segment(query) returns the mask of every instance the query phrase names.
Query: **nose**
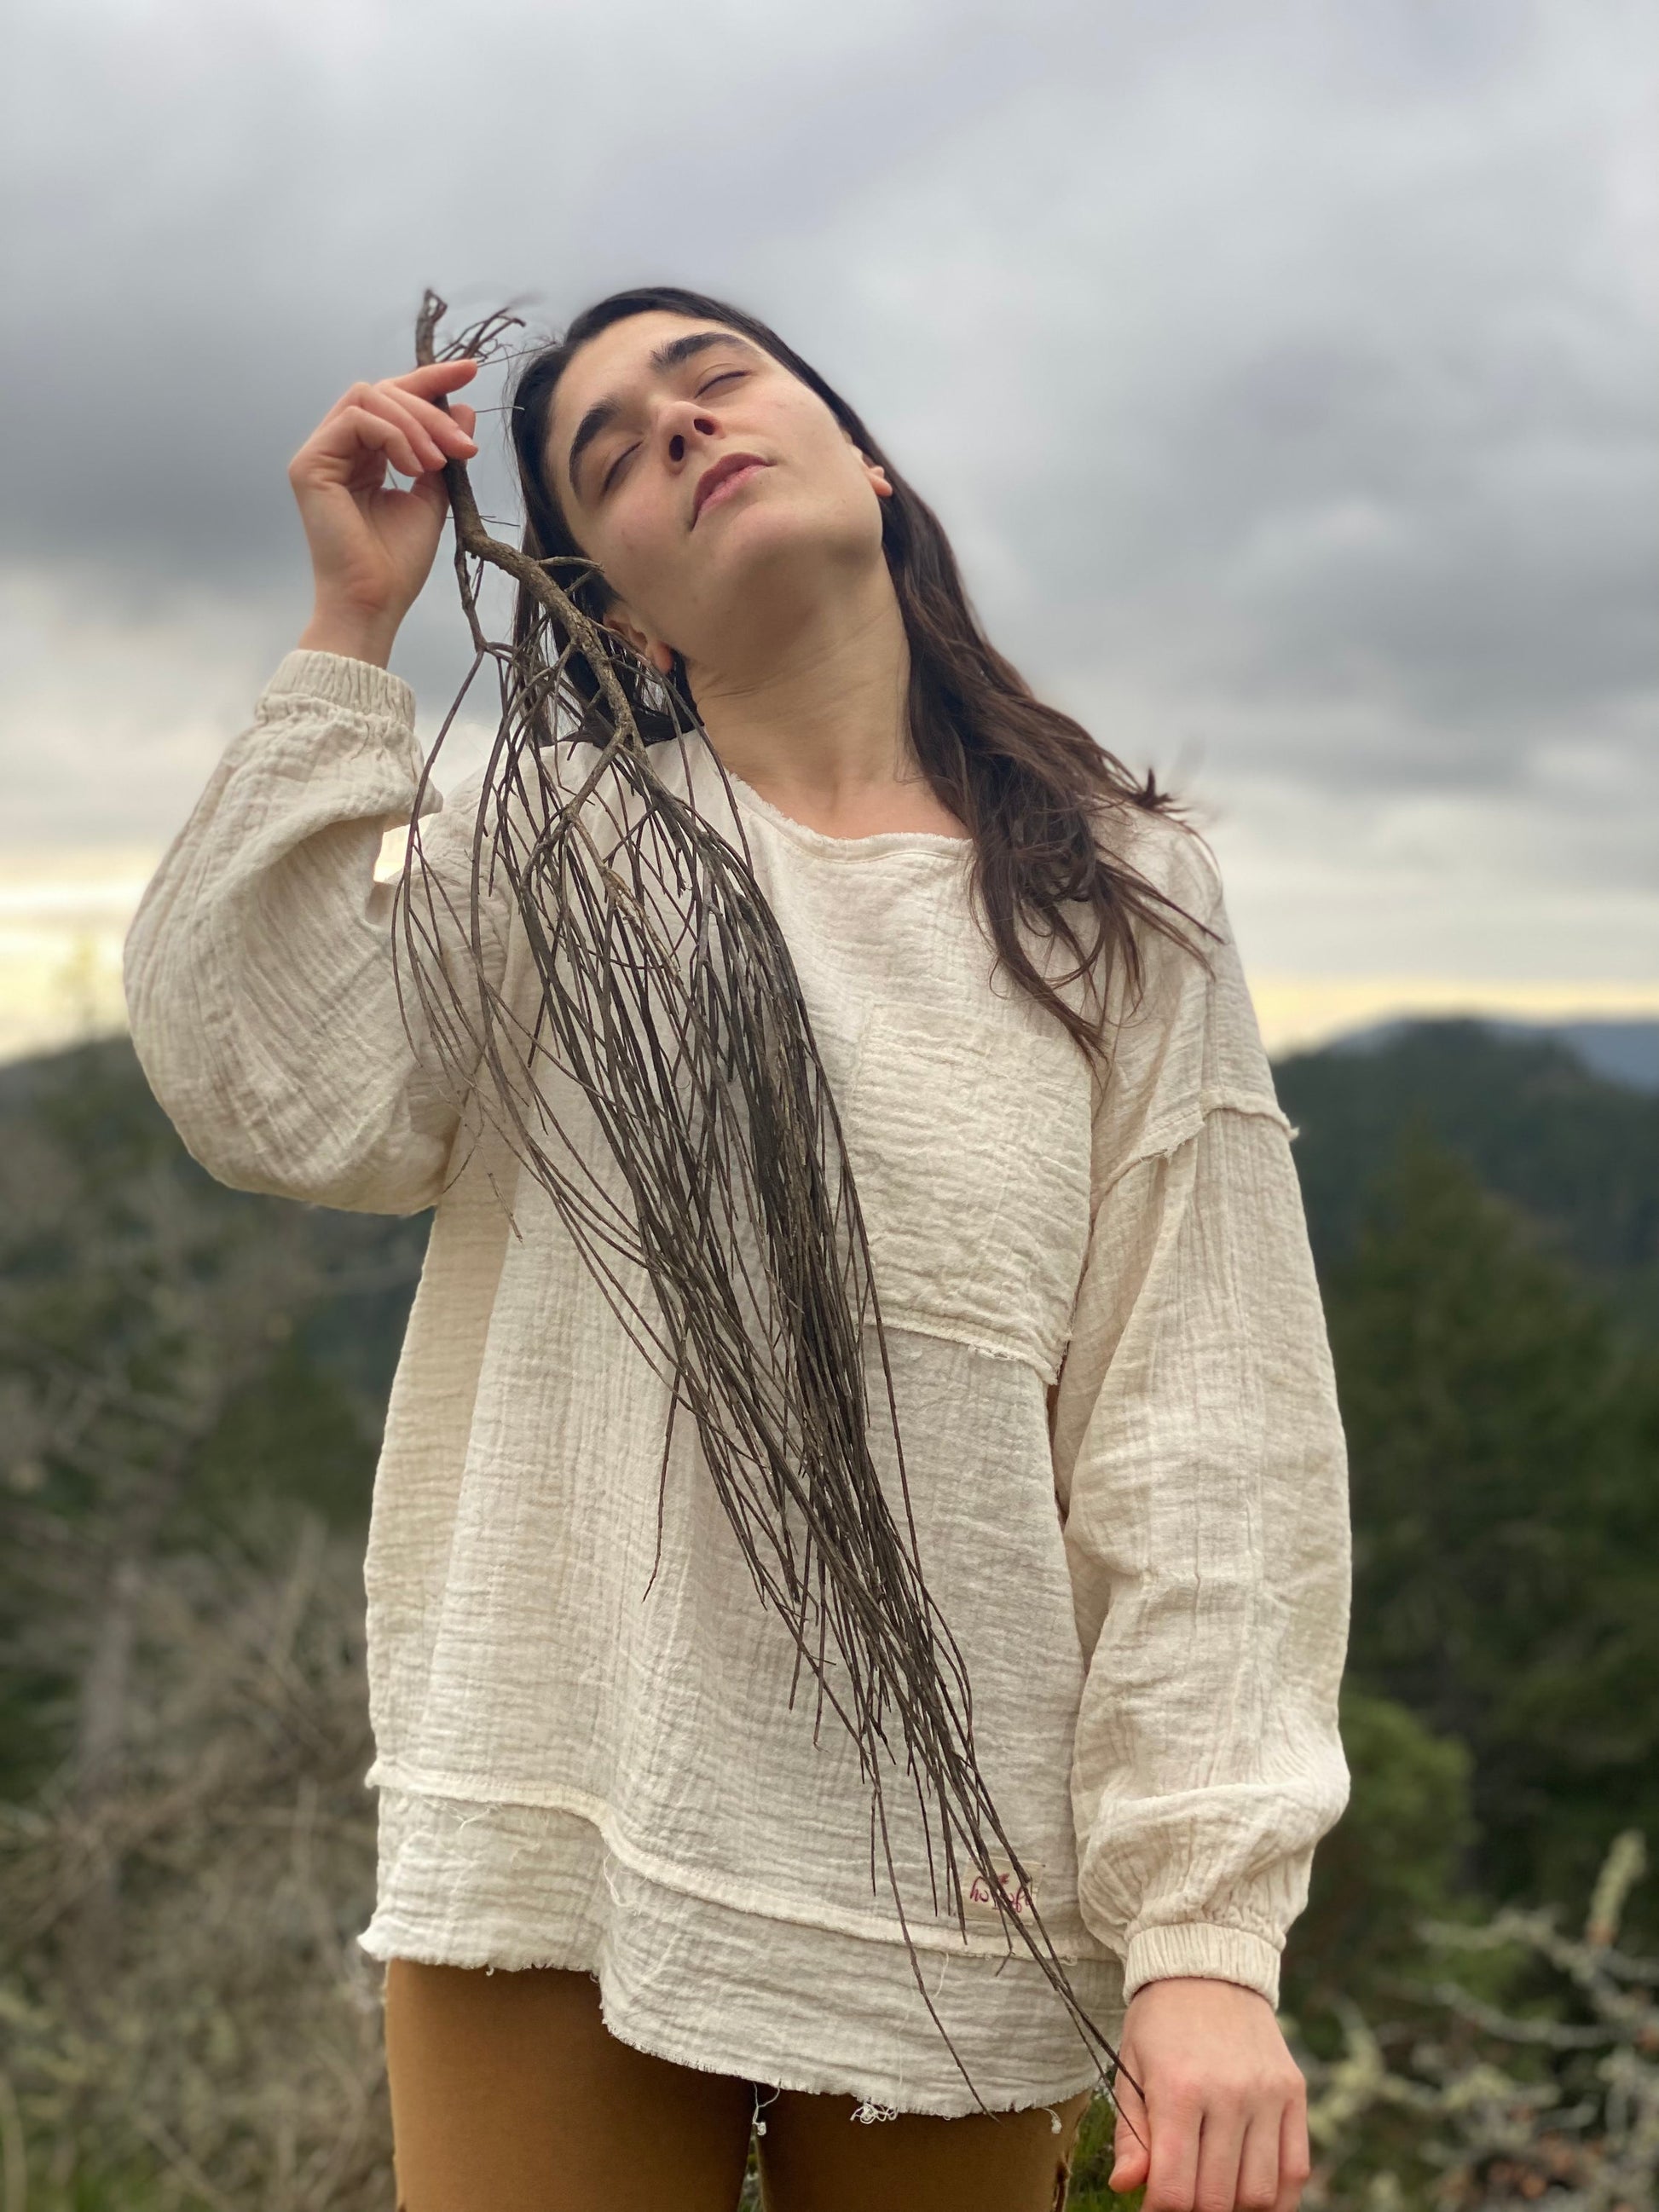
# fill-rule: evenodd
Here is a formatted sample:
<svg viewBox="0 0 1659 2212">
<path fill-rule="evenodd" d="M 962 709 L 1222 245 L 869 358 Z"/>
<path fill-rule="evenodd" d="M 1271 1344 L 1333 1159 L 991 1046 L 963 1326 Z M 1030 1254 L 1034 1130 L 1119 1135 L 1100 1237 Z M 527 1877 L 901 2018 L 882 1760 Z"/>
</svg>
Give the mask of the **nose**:
<svg viewBox="0 0 1659 2212">
<path fill-rule="evenodd" d="M 677 465 L 684 459 L 687 444 L 685 432 L 677 429 L 671 433 L 667 444 L 668 457 Z M 697 434 L 705 437 L 717 434 L 717 426 L 712 417 L 704 413 L 695 413 L 690 419 L 690 428 Z"/>
</svg>

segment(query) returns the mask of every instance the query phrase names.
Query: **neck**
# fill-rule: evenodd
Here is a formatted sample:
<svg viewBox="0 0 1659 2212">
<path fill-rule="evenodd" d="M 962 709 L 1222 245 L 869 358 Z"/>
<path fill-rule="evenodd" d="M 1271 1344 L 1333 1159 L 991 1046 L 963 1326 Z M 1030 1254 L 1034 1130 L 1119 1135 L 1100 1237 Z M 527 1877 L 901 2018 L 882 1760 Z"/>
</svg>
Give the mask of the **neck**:
<svg viewBox="0 0 1659 2212">
<path fill-rule="evenodd" d="M 819 593 L 786 625 L 769 622 L 763 644 L 722 655 L 720 665 L 690 663 L 687 670 L 702 725 L 724 766 L 787 812 L 822 821 L 860 817 L 875 798 L 915 781 L 918 771 L 908 734 L 906 708 L 910 659 L 901 613 L 884 561 L 856 593 Z"/>
</svg>

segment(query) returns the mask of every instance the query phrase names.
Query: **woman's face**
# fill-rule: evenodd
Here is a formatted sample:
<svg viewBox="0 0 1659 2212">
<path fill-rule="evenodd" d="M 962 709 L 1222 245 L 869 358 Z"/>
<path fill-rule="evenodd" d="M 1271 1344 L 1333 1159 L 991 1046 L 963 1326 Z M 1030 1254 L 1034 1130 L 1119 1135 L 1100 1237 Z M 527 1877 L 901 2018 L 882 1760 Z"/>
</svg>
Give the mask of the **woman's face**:
<svg viewBox="0 0 1659 2212">
<path fill-rule="evenodd" d="M 616 598 L 606 618 L 666 673 L 678 650 L 692 668 L 749 654 L 768 629 L 788 624 L 812 599 L 869 580 L 872 563 L 884 574 L 880 502 L 891 490 L 880 467 L 866 460 L 825 404 L 766 351 L 721 325 L 653 310 L 616 324 L 580 347 L 564 370 L 555 395 L 544 458 L 550 483 L 576 544 L 598 562 Z"/>
</svg>

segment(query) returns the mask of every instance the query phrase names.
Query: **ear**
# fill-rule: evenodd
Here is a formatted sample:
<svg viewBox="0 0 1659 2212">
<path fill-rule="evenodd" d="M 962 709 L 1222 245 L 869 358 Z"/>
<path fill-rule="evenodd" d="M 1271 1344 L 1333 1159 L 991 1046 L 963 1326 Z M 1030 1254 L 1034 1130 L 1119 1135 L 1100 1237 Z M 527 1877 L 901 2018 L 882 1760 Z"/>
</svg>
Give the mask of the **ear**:
<svg viewBox="0 0 1659 2212">
<path fill-rule="evenodd" d="M 624 602 L 617 599 L 604 618 L 604 625 L 611 629 L 639 655 L 665 677 L 672 673 L 675 657 L 674 649 L 664 641 L 653 637 L 635 622 Z"/>
<path fill-rule="evenodd" d="M 894 488 L 888 479 L 884 466 L 873 461 L 858 447 L 851 431 L 842 425 L 842 435 L 858 452 L 868 481 L 878 497 L 890 497 L 894 495 Z"/>
</svg>

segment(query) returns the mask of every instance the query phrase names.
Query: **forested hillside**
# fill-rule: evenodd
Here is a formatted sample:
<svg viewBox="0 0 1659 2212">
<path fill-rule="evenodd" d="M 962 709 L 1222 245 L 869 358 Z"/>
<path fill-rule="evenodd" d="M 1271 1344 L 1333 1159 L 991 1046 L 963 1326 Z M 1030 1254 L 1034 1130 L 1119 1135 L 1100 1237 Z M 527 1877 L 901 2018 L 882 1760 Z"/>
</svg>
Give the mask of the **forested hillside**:
<svg viewBox="0 0 1659 2212">
<path fill-rule="evenodd" d="M 1499 1897 L 1573 1894 L 1617 1828 L 1634 1821 L 1659 1839 L 1659 1099 L 1593 1076 L 1561 1044 L 1496 1037 L 1472 1022 L 1417 1024 L 1381 1051 L 1301 1054 L 1276 1068 L 1280 1098 L 1299 1130 L 1295 1146 L 1329 1318 L 1351 1458 L 1357 1563 L 1350 1683 L 1392 1698 L 1473 1753 L 1474 1872 Z"/>
<path fill-rule="evenodd" d="M 1659 1096 L 1595 1075 L 1563 1042 L 1503 1036 L 1477 1022 L 1449 1020 L 1410 1024 L 1382 1048 L 1305 1053 L 1279 1061 L 1274 1073 L 1282 1103 L 1299 1131 L 1296 1149 L 1314 1246 L 1322 1273 L 1352 1248 L 1370 1191 L 1408 1132 L 1415 1129 L 1462 1160 L 1487 1190 L 1514 1202 L 1532 1225 L 1540 1248 L 1570 1263 L 1652 1339 L 1659 1339 Z"/>
<path fill-rule="evenodd" d="M 367 1916 L 374 1844 L 361 1654 L 361 1549 L 385 1400 L 428 1223 L 343 1214 L 227 1192 L 186 1156 L 121 1039 L 0 1070 L 0 2158 L 26 2142 L 33 2208 L 379 2204 L 386 2130 L 371 1973 L 349 1939 Z M 1343 1728 L 1356 1780 L 1351 1812 L 1325 1844 L 1287 1957 L 1284 2004 L 1310 2052 L 1333 2053 L 1350 2002 L 1410 2022 L 1424 1987 L 1423 1914 L 1472 1919 L 1498 1905 L 1584 1898 L 1614 1837 L 1635 1829 L 1659 1843 L 1659 1100 L 1591 1075 L 1561 1047 L 1434 1023 L 1364 1054 L 1304 1054 L 1275 1071 L 1293 1122 L 1352 1453 L 1357 1585 Z M 1651 1881 L 1630 1894 L 1632 1942 L 1659 1940 Z"/>
</svg>

